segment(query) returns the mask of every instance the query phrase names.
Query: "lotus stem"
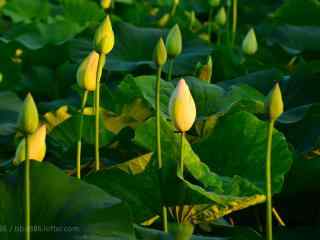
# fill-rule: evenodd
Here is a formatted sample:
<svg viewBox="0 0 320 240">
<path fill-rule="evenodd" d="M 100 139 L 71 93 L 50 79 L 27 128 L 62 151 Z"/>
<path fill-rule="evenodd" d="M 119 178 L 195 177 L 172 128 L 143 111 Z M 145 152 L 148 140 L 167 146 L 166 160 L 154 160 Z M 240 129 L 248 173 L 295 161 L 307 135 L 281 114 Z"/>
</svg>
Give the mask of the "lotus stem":
<svg viewBox="0 0 320 240">
<path fill-rule="evenodd" d="M 210 44 L 211 40 L 212 28 L 211 22 L 212 23 L 213 12 L 213 8 L 211 6 L 209 10 L 208 25 L 208 39 Z"/>
<path fill-rule="evenodd" d="M 76 165 L 77 173 L 77 178 L 80 179 L 81 177 L 81 156 L 82 140 L 83 122 L 84 109 L 85 109 L 86 104 L 88 95 L 88 91 L 85 91 L 83 95 L 81 107 L 80 112 L 80 116 L 79 131 L 77 145 L 77 161 Z"/>
<path fill-rule="evenodd" d="M 172 59 L 169 61 L 169 65 L 168 78 L 167 80 L 170 81 L 172 80 L 173 69 L 174 65 L 174 59 Z"/>
<path fill-rule="evenodd" d="M 161 115 L 160 110 L 160 96 L 161 82 L 161 78 L 162 66 L 159 66 L 158 69 L 157 73 L 156 86 L 155 90 L 156 92 L 155 97 L 156 95 L 156 104 L 155 102 L 156 110 L 156 135 L 157 153 L 158 165 L 159 171 L 162 167 L 162 163 L 161 142 L 161 126 L 160 119 Z M 163 230 L 164 232 L 168 232 L 167 210 L 166 206 L 162 206 L 162 214 Z M 160 177 L 160 183 L 161 181 L 161 175 L 159 175 Z"/>
<path fill-rule="evenodd" d="M 236 38 L 237 25 L 238 11 L 238 0 L 233 0 L 233 17 L 232 34 L 232 45 L 234 45 Z"/>
<path fill-rule="evenodd" d="M 28 135 L 26 135 L 25 138 L 25 240 L 30 240 L 30 221 L 31 217 L 30 202 L 30 169 L 29 150 Z"/>
<path fill-rule="evenodd" d="M 281 217 L 277 210 L 274 208 L 272 210 L 274 216 L 277 220 L 280 225 L 280 226 L 285 227 L 286 225 L 284 221 Z"/>
<path fill-rule="evenodd" d="M 98 171 L 100 170 L 100 155 L 99 151 L 100 147 L 100 138 L 99 140 L 100 134 L 100 86 L 101 78 L 106 59 L 106 55 L 101 53 L 99 59 L 98 68 L 97 81 L 95 95 L 95 170 Z"/>
<path fill-rule="evenodd" d="M 185 134 L 186 133 L 182 132 L 180 134 L 180 160 L 178 166 L 178 172 L 181 177 L 183 177 L 184 173 L 184 158 L 183 154 L 184 144 L 184 138 Z"/>
<path fill-rule="evenodd" d="M 269 124 L 268 135 L 267 152 L 266 161 L 266 165 L 265 169 L 266 173 L 266 201 L 267 205 L 266 212 L 266 238 L 267 240 L 271 240 L 273 239 L 272 234 L 272 186 L 271 179 L 272 181 L 271 170 L 271 166 L 272 142 L 272 138 L 274 126 L 274 120 L 271 120 Z"/>
<path fill-rule="evenodd" d="M 170 15 L 172 17 L 174 17 L 176 13 L 177 7 L 178 5 L 177 4 L 173 4 Z"/>
</svg>

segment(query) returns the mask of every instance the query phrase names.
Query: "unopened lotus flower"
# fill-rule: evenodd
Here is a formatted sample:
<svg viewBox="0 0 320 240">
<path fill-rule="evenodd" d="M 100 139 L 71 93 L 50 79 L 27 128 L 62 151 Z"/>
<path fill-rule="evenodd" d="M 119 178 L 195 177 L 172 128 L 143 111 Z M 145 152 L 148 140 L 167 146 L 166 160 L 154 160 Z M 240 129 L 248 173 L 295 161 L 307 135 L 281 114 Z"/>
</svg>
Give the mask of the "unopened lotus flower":
<svg viewBox="0 0 320 240">
<path fill-rule="evenodd" d="M 166 45 L 167 53 L 170 58 L 174 58 L 181 54 L 182 50 L 182 36 L 181 31 L 178 25 L 176 24 L 169 32 L 166 41 Z"/>
<path fill-rule="evenodd" d="M 227 19 L 226 12 L 224 7 L 221 7 L 216 16 L 215 17 L 215 23 L 219 25 L 220 26 L 224 26 L 226 23 Z"/>
<path fill-rule="evenodd" d="M 213 69 L 212 60 L 211 56 L 208 57 L 208 62 L 203 66 L 200 68 L 198 76 L 199 79 L 204 81 L 209 82 L 211 81 Z"/>
<path fill-rule="evenodd" d="M 280 117 L 284 110 L 284 106 L 282 96 L 281 90 L 278 82 L 276 84 L 269 94 L 265 103 L 266 111 L 268 114 L 271 121 L 275 121 L 276 120 Z"/>
<path fill-rule="evenodd" d="M 37 129 L 39 124 L 39 120 L 38 111 L 35 103 L 31 94 L 29 93 L 28 92 L 27 96 L 24 101 L 23 106 L 21 110 L 18 118 L 18 122 L 17 126 L 20 131 L 24 134 L 26 135 L 34 133 Z"/>
<path fill-rule="evenodd" d="M 252 28 L 251 28 L 245 37 L 242 44 L 242 50 L 245 54 L 249 55 L 253 55 L 257 52 L 258 48 L 258 45 L 254 29 Z"/>
<path fill-rule="evenodd" d="M 156 46 L 154 53 L 154 61 L 158 66 L 162 66 L 166 63 L 167 59 L 167 52 L 166 47 L 162 38 L 160 38 Z"/>
<path fill-rule="evenodd" d="M 109 15 L 107 15 L 103 22 L 101 24 L 98 28 L 95 34 L 94 39 L 94 48 L 98 53 L 102 54 L 106 54 L 110 53 L 114 46 L 115 41 L 114 37 L 114 33 L 112 27 L 111 21 Z"/>
<path fill-rule="evenodd" d="M 195 103 L 188 86 L 184 79 L 181 79 L 178 83 L 178 84 L 171 96 L 169 106 L 169 113 L 174 124 L 178 131 L 182 132 L 186 132 L 191 128 L 195 121 L 196 117 L 196 107 Z"/>
<path fill-rule="evenodd" d="M 95 91 L 96 89 L 96 82 L 98 66 L 99 59 L 99 55 L 96 51 L 92 51 L 82 62 L 79 67 L 77 73 L 77 82 L 79 86 L 85 90 L 90 91 Z"/>
<path fill-rule="evenodd" d="M 101 6 L 105 9 L 109 9 L 111 5 L 112 1 L 113 0 L 101 0 L 100 5 L 101 3 Z"/>
<path fill-rule="evenodd" d="M 209 0 L 208 2 L 211 7 L 216 7 L 220 5 L 220 0 Z"/>
<path fill-rule="evenodd" d="M 44 159 L 46 152 L 46 141 L 45 143 L 46 135 L 46 125 L 42 125 L 32 134 L 28 136 L 28 148 L 29 146 L 28 155 L 28 159 L 33 160 L 40 161 L 40 163 Z M 26 147 L 25 143 L 25 139 L 26 138 L 22 139 L 17 148 L 15 156 L 13 160 L 13 164 L 17 166 L 18 165 L 24 161 L 25 161 L 25 147 Z"/>
</svg>

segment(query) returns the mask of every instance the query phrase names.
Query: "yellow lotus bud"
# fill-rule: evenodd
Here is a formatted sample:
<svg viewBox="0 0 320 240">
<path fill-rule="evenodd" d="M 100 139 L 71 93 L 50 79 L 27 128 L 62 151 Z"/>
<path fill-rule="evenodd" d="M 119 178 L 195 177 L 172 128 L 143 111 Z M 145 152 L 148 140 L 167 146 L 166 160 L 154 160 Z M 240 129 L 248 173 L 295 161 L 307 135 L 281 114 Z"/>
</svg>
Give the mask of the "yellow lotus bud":
<svg viewBox="0 0 320 240">
<path fill-rule="evenodd" d="M 167 25 L 169 21 L 171 16 L 169 15 L 171 14 L 166 13 L 168 14 L 164 14 L 158 21 L 158 25 L 159 27 L 163 27 Z"/>
<path fill-rule="evenodd" d="M 17 127 L 23 134 L 31 134 L 35 132 L 38 127 L 39 123 L 38 111 L 35 103 L 31 94 L 29 93 L 28 93 L 26 99 L 25 97 L 24 103 L 19 115 Z"/>
<path fill-rule="evenodd" d="M 280 117 L 284 110 L 284 106 L 282 96 L 281 90 L 278 82 L 276 84 L 269 94 L 268 96 L 265 104 L 266 112 L 269 114 L 270 120 L 274 121 L 278 119 Z"/>
<path fill-rule="evenodd" d="M 99 55 L 97 52 L 93 51 L 82 61 L 77 71 L 77 82 L 80 87 L 88 91 L 95 91 L 96 89 L 96 84 L 98 65 L 99 59 Z"/>
<path fill-rule="evenodd" d="M 208 82 L 210 82 L 212 77 L 213 68 L 212 63 L 212 59 L 210 55 L 208 58 L 208 60 L 207 64 L 206 64 L 200 68 L 199 73 L 198 79 L 199 78 L 201 80 Z"/>
<path fill-rule="evenodd" d="M 221 7 L 216 16 L 215 17 L 215 21 L 218 25 L 223 26 L 226 24 L 227 19 L 226 12 L 224 7 Z"/>
<path fill-rule="evenodd" d="M 33 134 L 28 136 L 28 147 L 29 152 L 28 157 L 30 160 L 43 161 L 44 158 L 46 153 L 46 145 L 45 141 L 46 137 L 46 126 L 42 124 Z M 22 139 L 17 148 L 15 156 L 13 160 L 13 164 L 17 166 L 25 160 L 25 139 Z"/>
<path fill-rule="evenodd" d="M 100 3 L 102 7 L 102 8 L 107 9 L 109 9 L 111 5 L 112 1 L 113 0 L 101 0 Z"/>
<path fill-rule="evenodd" d="M 196 117 L 196 106 L 188 86 L 184 79 L 181 79 L 178 83 L 178 84 L 171 96 L 169 106 L 169 113 L 174 124 L 177 129 L 181 132 L 185 132 L 189 130 L 192 126 L 195 121 Z"/>
<path fill-rule="evenodd" d="M 115 41 L 114 37 L 114 33 L 112 27 L 112 26 L 109 15 L 107 15 L 103 22 L 101 24 L 98 28 L 95 34 L 94 39 L 94 49 L 99 53 L 106 54 L 110 53 L 114 46 Z"/>
<path fill-rule="evenodd" d="M 220 5 L 220 0 L 209 0 L 208 2 L 211 7 L 216 7 Z"/>
<path fill-rule="evenodd" d="M 154 51 L 154 61 L 156 65 L 161 66 L 165 64 L 167 60 L 167 53 L 166 48 L 164 42 L 162 38 L 160 38 L 158 42 Z"/>
<path fill-rule="evenodd" d="M 251 28 L 245 37 L 242 44 L 242 50 L 245 54 L 249 55 L 253 55 L 257 52 L 258 48 L 258 45 L 254 29 L 252 28 Z"/>
<path fill-rule="evenodd" d="M 182 35 L 179 26 L 176 24 L 169 32 L 166 41 L 166 45 L 167 53 L 170 58 L 174 58 L 181 54 L 182 50 Z"/>
</svg>

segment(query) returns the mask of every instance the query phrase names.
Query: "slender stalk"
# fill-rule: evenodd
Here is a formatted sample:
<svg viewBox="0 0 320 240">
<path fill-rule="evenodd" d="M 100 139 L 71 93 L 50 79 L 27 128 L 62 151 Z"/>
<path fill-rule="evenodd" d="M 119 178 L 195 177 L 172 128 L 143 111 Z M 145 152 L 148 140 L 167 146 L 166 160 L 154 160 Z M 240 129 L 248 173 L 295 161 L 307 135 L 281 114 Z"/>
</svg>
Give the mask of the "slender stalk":
<svg viewBox="0 0 320 240">
<path fill-rule="evenodd" d="M 155 91 L 156 91 L 155 95 L 156 97 L 155 101 L 156 111 L 156 135 L 157 153 L 158 165 L 159 171 L 162 167 L 162 163 L 161 144 L 161 129 L 160 116 L 161 118 L 160 111 L 160 94 L 161 82 L 161 78 L 162 66 L 159 66 L 158 68 Z M 164 232 L 168 232 L 167 210 L 166 206 L 162 206 L 162 216 L 163 228 Z"/>
<path fill-rule="evenodd" d="M 281 217 L 280 215 L 274 207 L 272 210 L 273 214 L 277 220 L 280 225 L 280 226 L 285 227 L 286 225 L 284 221 Z"/>
<path fill-rule="evenodd" d="M 86 104 L 88 95 L 88 91 L 85 91 L 83 95 L 83 97 L 80 112 L 80 116 L 79 131 L 77 145 L 77 161 L 76 165 L 77 173 L 77 178 L 80 179 L 81 177 L 81 156 L 82 140 L 83 122 L 83 117 L 84 111 Z"/>
<path fill-rule="evenodd" d="M 233 46 L 236 39 L 237 24 L 238 12 L 238 0 L 233 0 L 233 17 L 232 34 L 232 44 Z"/>
<path fill-rule="evenodd" d="M 95 94 L 95 170 L 98 171 L 100 170 L 100 155 L 99 151 L 100 145 L 100 138 L 99 140 L 100 132 L 100 85 L 103 68 L 105 64 L 106 59 L 106 55 L 104 54 L 100 54 L 98 66 L 97 79 L 96 89 Z"/>
<path fill-rule="evenodd" d="M 175 14 L 177 9 L 177 4 L 173 4 L 170 15 L 172 18 Z"/>
<path fill-rule="evenodd" d="M 30 169 L 29 150 L 28 136 L 26 134 L 25 139 L 25 240 L 30 240 L 30 222 L 31 216 L 30 218 L 31 213 L 30 204 Z"/>
<path fill-rule="evenodd" d="M 230 19 L 231 15 L 231 6 L 229 3 L 227 6 L 227 16 L 226 31 L 226 37 L 228 45 L 230 45 L 231 39 L 231 24 L 229 24 L 233 21 Z"/>
<path fill-rule="evenodd" d="M 266 239 L 268 240 L 272 240 L 272 197 L 271 168 L 271 161 L 272 141 L 272 137 L 274 125 L 274 121 L 272 119 L 269 124 L 268 135 L 267 151 L 265 172 L 266 178 L 266 193 L 267 197 L 266 202 L 267 200 L 266 217 Z"/>
<path fill-rule="evenodd" d="M 180 134 L 180 160 L 178 164 L 178 172 L 183 178 L 184 170 L 184 158 L 183 154 L 184 144 L 184 138 L 185 134 L 186 133 L 182 132 Z"/>
<path fill-rule="evenodd" d="M 209 10 L 208 25 L 208 35 L 209 43 L 211 42 L 212 26 L 213 9 L 211 6 Z"/>
<path fill-rule="evenodd" d="M 173 80 L 172 79 L 173 70 L 174 64 L 174 59 L 171 59 L 169 62 L 169 69 L 167 79 L 169 81 Z"/>
</svg>

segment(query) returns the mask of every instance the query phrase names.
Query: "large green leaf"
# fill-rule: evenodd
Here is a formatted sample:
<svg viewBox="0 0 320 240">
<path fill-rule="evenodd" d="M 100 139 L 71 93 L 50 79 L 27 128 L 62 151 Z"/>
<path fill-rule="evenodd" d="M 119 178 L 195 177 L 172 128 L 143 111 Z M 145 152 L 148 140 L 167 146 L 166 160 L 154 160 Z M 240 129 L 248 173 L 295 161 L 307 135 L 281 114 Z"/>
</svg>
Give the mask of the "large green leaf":
<svg viewBox="0 0 320 240">
<path fill-rule="evenodd" d="M 32 233 L 32 239 L 63 239 L 74 240 L 83 238 L 85 236 L 91 239 L 127 239 L 135 239 L 133 232 L 133 227 L 130 221 L 130 213 L 125 205 L 118 199 L 112 197 L 100 189 L 65 174 L 52 165 L 45 163 L 32 162 L 31 167 L 31 220 L 32 226 L 39 229 Z M 23 207 L 23 178 L 23 165 L 17 170 L 9 175 L 2 177 L 0 181 L 0 208 L 1 212 L 0 219 L 0 225 L 6 229 L 0 232 L 1 239 L 7 240 L 23 239 L 23 231 L 13 230 L 24 226 Z"/>
<path fill-rule="evenodd" d="M 231 177 L 237 175 L 247 179 L 256 186 L 263 192 L 265 184 L 265 163 L 267 140 L 267 124 L 261 121 L 249 113 L 243 112 L 239 112 L 234 114 L 228 115 L 221 119 L 210 136 L 194 146 L 195 151 L 204 162 L 220 175 Z M 275 129 L 273 138 L 272 155 L 272 177 L 273 193 L 280 193 L 283 183 L 285 174 L 289 171 L 292 161 L 292 156 L 287 143 L 283 135 Z"/>
</svg>

